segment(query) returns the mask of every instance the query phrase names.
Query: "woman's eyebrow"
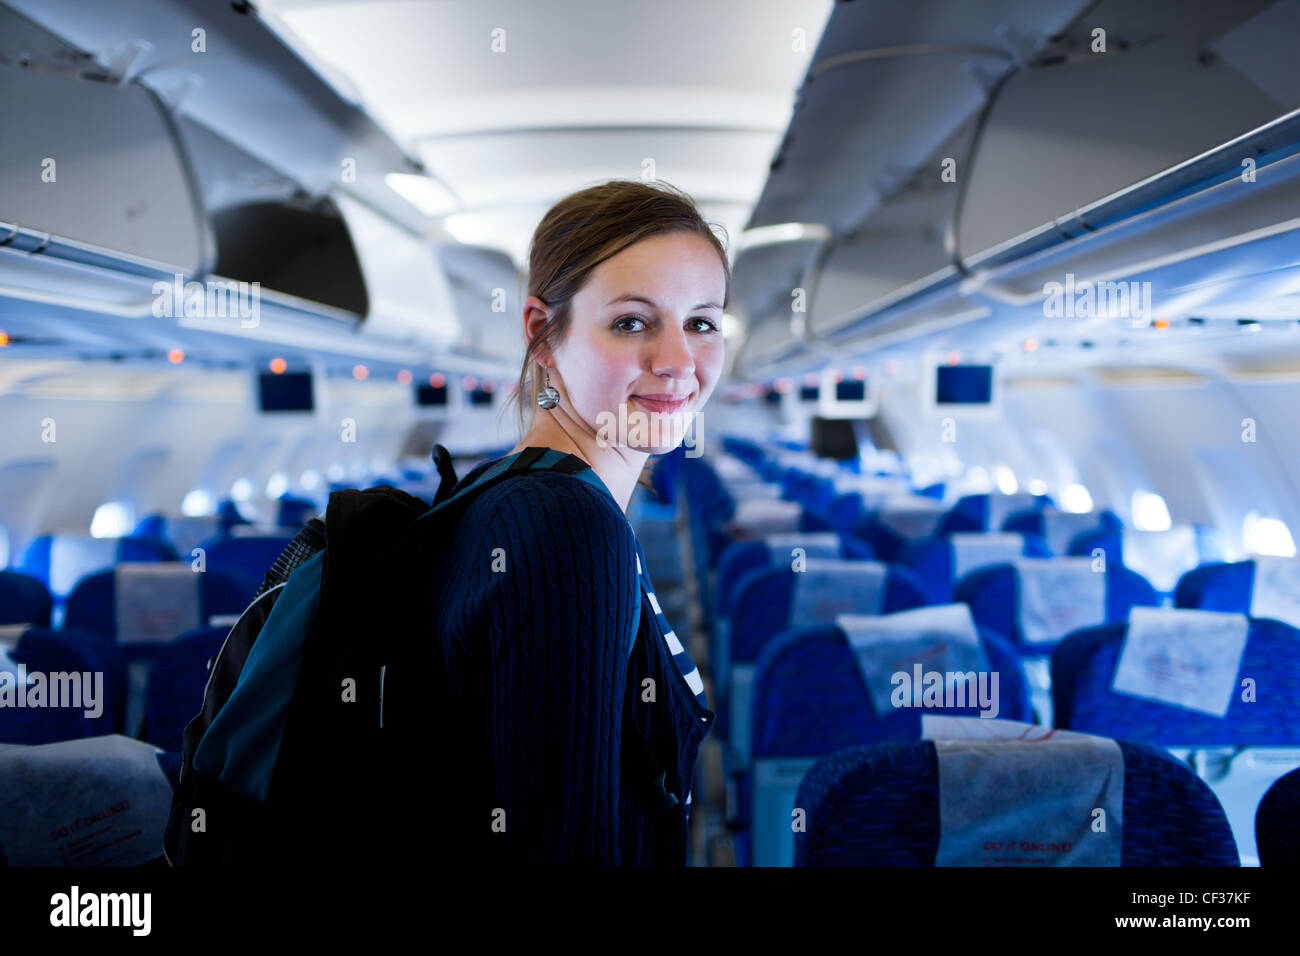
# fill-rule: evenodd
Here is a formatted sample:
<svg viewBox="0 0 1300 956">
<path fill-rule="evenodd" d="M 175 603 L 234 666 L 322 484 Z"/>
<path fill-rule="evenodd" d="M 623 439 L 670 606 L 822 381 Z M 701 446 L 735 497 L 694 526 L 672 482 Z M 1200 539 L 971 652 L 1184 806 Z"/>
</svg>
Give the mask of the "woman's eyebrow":
<svg viewBox="0 0 1300 956">
<path fill-rule="evenodd" d="M 606 307 L 623 302 L 639 302 L 655 309 L 659 308 L 657 304 L 649 297 L 638 293 L 627 293 L 613 299 L 608 302 Z M 716 309 L 721 310 L 722 306 L 712 302 L 703 302 L 692 307 L 692 311 L 700 309 Z"/>
</svg>

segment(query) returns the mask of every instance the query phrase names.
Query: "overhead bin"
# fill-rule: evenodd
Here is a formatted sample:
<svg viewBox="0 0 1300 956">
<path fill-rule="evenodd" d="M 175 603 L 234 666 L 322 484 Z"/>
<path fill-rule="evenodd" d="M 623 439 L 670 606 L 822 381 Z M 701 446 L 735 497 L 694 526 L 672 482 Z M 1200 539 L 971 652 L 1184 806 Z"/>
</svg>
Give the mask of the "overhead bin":
<svg viewBox="0 0 1300 956">
<path fill-rule="evenodd" d="M 257 201 L 228 206 L 213 216 L 218 252 L 216 274 L 240 281 L 259 282 L 265 287 L 363 316 L 368 312 L 368 296 L 358 257 L 337 206 L 327 198 L 317 201 Z"/>
<path fill-rule="evenodd" d="M 333 197 L 345 221 L 359 258 L 369 299 L 369 311 L 360 331 L 363 336 L 420 345 L 432 348 L 445 348 L 454 344 L 460 332 L 450 288 L 432 245 L 428 240 L 397 225 L 358 200 L 338 191 Z"/>
<path fill-rule="evenodd" d="M 523 356 L 522 304 L 525 291 L 524 281 L 512 258 L 502 249 L 443 241 L 436 245 L 437 258 L 446 275 L 462 332 L 461 341 L 463 347 L 485 356 L 502 359 L 516 369 Z"/>
<path fill-rule="evenodd" d="M 0 220 L 7 224 L 0 234 L 0 245 L 77 262 L 114 265 L 131 271 L 199 273 L 211 266 L 213 249 L 195 185 L 165 110 L 151 93 L 137 85 L 115 86 L 63 74 L 34 71 L 0 63 L 0 115 L 4 116 L 5 133 L 0 139 Z"/>
<path fill-rule="evenodd" d="M 1018 71 L 1010 77 L 994 103 L 976 153 L 963 174 L 969 177 L 961 211 L 957 250 L 967 259 L 1046 223 L 1063 220 L 1078 209 L 1265 124 L 1296 104 L 1278 103 L 1222 59 L 1202 54 L 1189 45 L 1155 45 L 1080 58 L 1057 66 Z"/>
<path fill-rule="evenodd" d="M 1300 138 L 1289 112 L 1300 105 L 1288 44 L 1273 38 L 1288 35 L 1289 4 L 1195 4 L 1153 9 L 1106 3 L 1050 33 L 977 16 L 943 44 L 915 48 L 873 21 L 877 35 L 835 30 L 854 5 L 838 8 L 812 66 L 789 137 L 753 218 L 755 227 L 781 219 L 831 223 L 836 232 L 804 281 L 812 298 L 808 341 L 765 350 L 747 349 L 737 369 L 751 378 L 791 372 L 811 362 L 856 358 L 890 344 L 935 345 L 933 333 L 990 316 L 982 335 L 1010 334 L 1045 315 L 1041 307 L 1046 282 L 1110 280 L 1142 271 L 1156 306 L 1172 315 L 1227 314 L 1234 305 L 1274 299 L 1279 283 L 1242 281 L 1246 277 L 1297 265 L 1288 253 L 1297 192 L 1288 158 Z M 969 68 L 987 83 L 982 107 L 963 117 L 932 109 L 938 80 L 957 81 L 945 68 L 965 52 Z M 860 87 L 854 123 L 828 111 L 850 70 L 880 79 L 924 64 L 931 80 Z M 917 115 L 946 119 L 947 138 L 884 122 L 901 89 L 906 89 Z M 817 153 L 830 151 L 830 139 L 861 163 L 853 170 L 818 165 Z M 1221 288 L 1183 295 L 1212 274 Z M 1272 316 L 1296 317 L 1294 296 Z M 794 188 L 799 181 L 815 184 L 803 201 Z M 1020 53 L 1000 60 L 992 53 L 1000 46 Z M 827 203 L 834 195 L 856 197 L 836 207 Z M 1052 15 L 1078 14 L 1058 7 Z"/>
</svg>

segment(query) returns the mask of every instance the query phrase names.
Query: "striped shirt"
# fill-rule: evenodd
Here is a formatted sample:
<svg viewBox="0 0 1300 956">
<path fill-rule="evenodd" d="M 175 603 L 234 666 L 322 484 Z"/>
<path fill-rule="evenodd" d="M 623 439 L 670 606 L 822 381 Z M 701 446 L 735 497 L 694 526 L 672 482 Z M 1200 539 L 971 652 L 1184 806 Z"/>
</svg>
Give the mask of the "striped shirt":
<svg viewBox="0 0 1300 956">
<path fill-rule="evenodd" d="M 665 617 L 654 593 L 652 584 L 642 559 L 643 554 L 639 541 L 637 547 L 637 572 L 641 582 L 644 595 L 648 601 L 676 664 L 701 707 L 707 709 L 708 705 L 706 693 L 699 670 L 674 632 Z"/>
<path fill-rule="evenodd" d="M 643 559 L 644 554 L 639 541 L 637 541 L 637 571 L 645 598 L 657 621 L 658 626 L 673 657 L 674 662 L 701 708 L 707 709 L 708 705 L 705 690 L 699 670 L 670 626 L 654 593 L 652 584 Z M 693 788 L 688 791 L 685 803 L 685 811 L 688 821 L 692 803 Z"/>
</svg>

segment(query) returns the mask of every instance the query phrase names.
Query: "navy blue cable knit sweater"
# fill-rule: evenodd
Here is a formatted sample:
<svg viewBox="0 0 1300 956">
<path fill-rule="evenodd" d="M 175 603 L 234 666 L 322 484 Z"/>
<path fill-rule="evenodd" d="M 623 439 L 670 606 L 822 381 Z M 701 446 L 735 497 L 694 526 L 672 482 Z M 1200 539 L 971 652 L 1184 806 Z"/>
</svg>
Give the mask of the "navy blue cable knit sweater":
<svg viewBox="0 0 1300 956">
<path fill-rule="evenodd" d="M 555 471 L 513 476 L 479 494 L 467 508 L 437 573 L 434 600 L 460 751 L 448 754 L 463 814 L 451 826 L 450 842 L 472 862 L 516 864 L 681 865 L 685 863 L 687 807 L 699 746 L 714 720 L 681 674 L 652 603 L 642 599 L 635 645 L 628 657 L 644 555 L 624 514 L 607 490 Z M 676 797 L 676 806 L 663 810 L 633 753 L 622 718 L 626 707 L 665 775 L 662 788 Z M 493 463 L 484 462 L 458 482 L 458 491 Z"/>
</svg>

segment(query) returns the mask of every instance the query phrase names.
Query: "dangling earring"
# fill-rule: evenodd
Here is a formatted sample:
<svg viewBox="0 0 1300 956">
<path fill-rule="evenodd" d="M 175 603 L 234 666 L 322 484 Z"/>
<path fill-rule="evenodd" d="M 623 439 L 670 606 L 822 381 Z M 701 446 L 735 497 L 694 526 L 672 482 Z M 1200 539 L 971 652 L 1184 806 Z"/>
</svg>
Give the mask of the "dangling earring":
<svg viewBox="0 0 1300 956">
<path fill-rule="evenodd" d="M 548 409 L 556 407 L 559 403 L 560 395 L 557 389 L 550 385 L 549 378 L 549 369 L 546 372 L 546 385 L 538 392 L 537 402 L 540 407 Z"/>
</svg>

